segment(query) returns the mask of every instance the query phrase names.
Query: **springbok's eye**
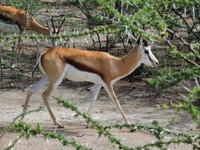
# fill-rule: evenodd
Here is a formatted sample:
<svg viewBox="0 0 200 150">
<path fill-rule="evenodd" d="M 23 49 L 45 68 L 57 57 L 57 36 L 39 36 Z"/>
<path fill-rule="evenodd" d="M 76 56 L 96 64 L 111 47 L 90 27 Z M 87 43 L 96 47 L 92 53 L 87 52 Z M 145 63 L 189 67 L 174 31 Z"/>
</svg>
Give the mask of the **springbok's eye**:
<svg viewBox="0 0 200 150">
<path fill-rule="evenodd" d="M 149 54 L 149 51 L 147 50 L 143 51 L 146 53 L 144 54 Z"/>
</svg>

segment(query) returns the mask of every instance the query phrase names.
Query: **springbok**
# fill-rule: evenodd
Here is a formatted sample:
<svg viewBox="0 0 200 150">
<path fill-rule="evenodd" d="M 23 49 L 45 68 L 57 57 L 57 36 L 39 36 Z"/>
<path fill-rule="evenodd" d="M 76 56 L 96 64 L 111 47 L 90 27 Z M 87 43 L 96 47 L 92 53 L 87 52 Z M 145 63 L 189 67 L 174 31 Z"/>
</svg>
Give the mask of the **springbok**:
<svg viewBox="0 0 200 150">
<path fill-rule="evenodd" d="M 18 9 L 8 6 L 0 6 L 0 20 L 4 22 L 6 24 L 13 24 L 18 26 L 20 34 L 21 34 L 26 30 L 31 30 L 37 32 L 38 34 L 49 35 L 50 35 L 49 29 L 41 25 L 30 15 L 25 11 L 23 10 Z M 3 26 L 3 24 L 0 25 Z"/>
<path fill-rule="evenodd" d="M 158 61 L 151 51 L 151 47 L 146 40 L 137 40 L 137 41 L 133 49 L 129 51 L 129 53 L 121 58 L 115 57 L 105 52 L 81 50 L 70 48 L 55 47 L 43 52 L 40 56 L 38 61 L 39 67 L 43 74 L 42 78 L 36 83 L 28 88 L 28 92 L 26 98 L 23 110 L 23 112 L 26 112 L 28 105 L 30 99 L 33 93 L 42 88 L 48 85 L 45 91 L 43 92 L 42 97 L 45 105 L 55 125 L 59 127 L 64 127 L 57 120 L 49 104 L 49 98 L 51 94 L 59 85 L 62 81 L 65 76 L 70 80 L 79 81 L 87 81 L 95 83 L 89 108 L 87 113 L 90 113 L 96 100 L 101 87 L 104 87 L 106 91 L 111 98 L 114 102 L 119 110 L 123 118 L 127 124 L 130 124 L 123 111 L 113 89 L 113 84 L 117 81 L 125 77 L 134 71 L 138 67 L 143 63 L 150 66 L 158 66 Z"/>
</svg>

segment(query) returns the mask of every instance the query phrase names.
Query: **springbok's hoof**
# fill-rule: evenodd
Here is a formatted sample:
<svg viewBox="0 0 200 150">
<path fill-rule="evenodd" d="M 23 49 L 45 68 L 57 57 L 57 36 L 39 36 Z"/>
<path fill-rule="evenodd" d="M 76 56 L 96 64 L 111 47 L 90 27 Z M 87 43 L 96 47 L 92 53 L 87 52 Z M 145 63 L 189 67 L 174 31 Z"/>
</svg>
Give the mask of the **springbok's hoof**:
<svg viewBox="0 0 200 150">
<path fill-rule="evenodd" d="M 22 107 L 26 106 L 24 105 L 23 103 Z M 27 106 L 30 107 L 30 105 Z"/>
<path fill-rule="evenodd" d="M 60 125 L 56 128 L 64 128 L 64 126 L 62 125 Z"/>
<path fill-rule="evenodd" d="M 57 122 L 59 123 L 54 124 L 57 125 L 57 128 L 64 128 L 64 127 L 61 123 Z"/>
</svg>

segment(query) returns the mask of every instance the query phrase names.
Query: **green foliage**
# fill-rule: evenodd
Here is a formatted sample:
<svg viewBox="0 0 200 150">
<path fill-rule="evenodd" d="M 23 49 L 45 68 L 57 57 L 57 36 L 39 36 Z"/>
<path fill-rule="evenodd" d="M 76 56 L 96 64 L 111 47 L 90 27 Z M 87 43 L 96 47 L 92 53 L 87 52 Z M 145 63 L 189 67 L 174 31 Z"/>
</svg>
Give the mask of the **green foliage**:
<svg viewBox="0 0 200 150">
<path fill-rule="evenodd" d="M 188 97 L 182 98 L 182 101 L 180 102 L 175 103 L 174 106 L 175 107 L 179 109 L 184 109 L 188 110 L 193 118 L 196 122 L 198 126 L 199 129 L 200 127 L 200 112 L 198 107 L 194 105 L 194 103 L 196 100 L 200 100 L 197 98 L 199 98 L 200 90 L 200 86 L 197 86 L 195 87 L 191 90 L 189 92 L 187 96 Z"/>
<path fill-rule="evenodd" d="M 49 132 L 45 131 L 43 127 L 39 124 L 37 124 L 34 128 L 30 125 L 21 120 L 19 120 L 16 124 L 15 122 L 12 126 L 12 129 L 15 129 L 16 131 L 20 133 L 20 134 L 18 138 L 14 140 L 12 144 L 5 149 L 8 150 L 9 150 L 13 148 L 16 143 L 17 142 L 23 137 L 28 139 L 29 138 L 32 136 L 42 135 L 45 139 L 56 139 L 62 143 L 64 147 L 65 146 L 71 146 L 77 148 L 75 149 L 87 150 L 91 150 L 91 149 L 86 147 L 79 144 L 78 143 L 75 139 L 67 140 L 63 135 L 55 133 L 56 132 Z"/>
<path fill-rule="evenodd" d="M 181 81 L 184 81 L 196 76 L 200 74 L 200 66 L 194 67 L 193 67 L 181 70 L 177 72 L 171 72 L 169 69 L 169 71 L 164 73 L 163 75 L 155 77 L 155 78 L 148 80 L 148 82 L 150 85 L 154 85 L 160 92 L 164 92 L 162 91 L 173 86 L 178 86 Z"/>
</svg>

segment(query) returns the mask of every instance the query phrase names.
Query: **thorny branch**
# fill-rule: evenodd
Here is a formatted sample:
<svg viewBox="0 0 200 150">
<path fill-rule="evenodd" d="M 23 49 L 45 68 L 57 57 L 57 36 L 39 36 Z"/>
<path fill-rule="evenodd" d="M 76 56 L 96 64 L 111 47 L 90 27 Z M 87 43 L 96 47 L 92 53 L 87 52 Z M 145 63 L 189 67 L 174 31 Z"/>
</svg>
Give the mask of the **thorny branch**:
<svg viewBox="0 0 200 150">
<path fill-rule="evenodd" d="M 192 52 L 196 52 L 195 51 L 192 46 L 192 44 L 191 44 L 186 41 L 179 35 L 170 29 L 168 27 L 166 31 L 171 34 L 172 34 L 176 37 L 185 45 L 190 49 L 188 50 L 191 50 Z M 200 56 L 197 56 L 198 60 L 200 60 Z"/>
<path fill-rule="evenodd" d="M 167 28 L 166 31 L 171 34 L 182 42 L 182 44 L 187 46 L 191 52 L 192 51 L 194 53 L 195 53 L 195 49 L 194 51 L 192 44 L 189 43 L 185 40 L 178 34 L 171 30 L 172 29 Z M 198 64 L 185 56 L 182 56 L 183 59 L 189 63 L 195 66 L 200 66 Z M 173 46 L 171 42 L 169 41 L 171 40 L 165 39 L 164 40 L 172 49 Z M 200 56 L 196 56 L 197 60 L 200 60 Z"/>
<path fill-rule="evenodd" d="M 198 66 L 198 64 L 184 56 L 182 56 L 183 59 L 189 63 L 195 66 Z M 174 47 L 173 46 L 169 40 L 165 39 L 165 41 L 170 47 Z"/>
</svg>

